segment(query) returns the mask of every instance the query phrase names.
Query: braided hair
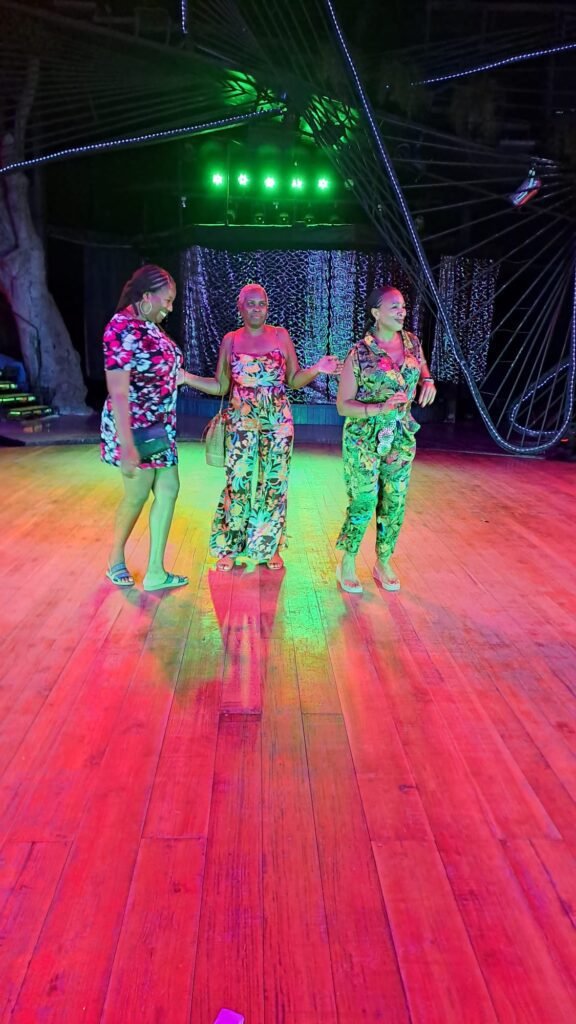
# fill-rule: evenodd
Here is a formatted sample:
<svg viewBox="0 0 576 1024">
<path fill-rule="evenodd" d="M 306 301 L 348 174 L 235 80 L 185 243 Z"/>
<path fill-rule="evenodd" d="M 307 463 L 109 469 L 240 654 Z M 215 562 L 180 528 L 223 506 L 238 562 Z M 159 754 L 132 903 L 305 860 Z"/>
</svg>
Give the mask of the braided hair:
<svg viewBox="0 0 576 1024">
<path fill-rule="evenodd" d="M 118 312 L 128 306 L 136 307 L 138 303 L 147 292 L 155 292 L 171 285 L 175 287 L 175 283 L 171 275 L 164 269 L 154 264 L 148 264 L 139 268 L 126 283 L 123 288 L 116 310 Z"/>
</svg>

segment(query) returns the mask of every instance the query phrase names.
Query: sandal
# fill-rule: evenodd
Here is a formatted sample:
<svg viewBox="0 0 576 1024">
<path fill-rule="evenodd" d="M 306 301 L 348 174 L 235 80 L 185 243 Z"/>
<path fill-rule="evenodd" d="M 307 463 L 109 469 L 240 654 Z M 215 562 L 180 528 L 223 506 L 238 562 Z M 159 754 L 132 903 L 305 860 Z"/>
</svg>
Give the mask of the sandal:
<svg viewBox="0 0 576 1024">
<path fill-rule="evenodd" d="M 393 574 L 389 577 L 382 573 L 377 564 L 373 567 L 373 576 L 376 582 L 384 589 L 388 591 L 398 591 L 400 588 L 400 582 L 397 577 Z"/>
<path fill-rule="evenodd" d="M 342 569 L 341 564 L 338 564 L 336 568 L 336 578 L 342 590 L 348 593 L 354 593 L 356 594 L 363 593 L 363 586 L 357 579 L 356 582 L 349 580 L 342 579 Z"/>
<path fill-rule="evenodd" d="M 266 562 L 267 568 L 274 571 L 278 571 L 285 568 L 284 562 L 281 556 L 277 552 L 270 560 Z"/>
<path fill-rule="evenodd" d="M 221 572 L 229 572 L 233 569 L 234 565 L 234 559 L 231 555 L 227 555 L 221 557 L 216 563 L 215 567 L 216 571 Z"/>
<path fill-rule="evenodd" d="M 124 561 L 112 566 L 110 566 L 106 572 L 106 577 L 116 586 L 120 588 L 128 588 L 134 586 L 135 582 Z"/>
<path fill-rule="evenodd" d="M 150 592 L 173 588 L 177 588 L 185 586 L 189 583 L 188 577 L 166 572 L 164 581 L 154 584 L 146 584 L 146 578 L 144 578 L 143 586 L 144 590 Z"/>
</svg>

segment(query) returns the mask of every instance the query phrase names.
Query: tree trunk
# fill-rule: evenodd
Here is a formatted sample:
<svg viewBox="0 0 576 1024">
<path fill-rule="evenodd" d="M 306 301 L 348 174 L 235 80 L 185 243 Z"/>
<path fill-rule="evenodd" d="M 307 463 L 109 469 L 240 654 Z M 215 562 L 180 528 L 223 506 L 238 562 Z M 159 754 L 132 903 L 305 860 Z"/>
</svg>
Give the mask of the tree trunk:
<svg viewBox="0 0 576 1024">
<path fill-rule="evenodd" d="M 85 413 L 89 411 L 84 401 L 86 392 L 78 353 L 74 349 L 70 336 L 47 285 L 45 254 L 42 241 L 35 228 L 30 210 L 28 177 L 24 172 L 14 171 L 0 176 L 0 285 L 7 297 L 17 323 L 23 360 L 33 387 L 40 386 L 48 390 L 51 402 L 63 413 Z M 6 132 L 0 142 L 0 167 L 22 157 L 24 150 L 23 139 L 28 115 L 38 81 L 38 65 L 32 60 L 26 85 L 21 95 L 14 124 L 14 134 Z"/>
</svg>

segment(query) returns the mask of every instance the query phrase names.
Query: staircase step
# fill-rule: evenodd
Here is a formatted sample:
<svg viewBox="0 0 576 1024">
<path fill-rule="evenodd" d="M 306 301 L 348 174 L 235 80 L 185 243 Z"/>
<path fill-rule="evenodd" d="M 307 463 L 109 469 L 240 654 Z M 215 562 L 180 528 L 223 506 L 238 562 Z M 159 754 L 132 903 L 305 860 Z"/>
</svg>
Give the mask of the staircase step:
<svg viewBox="0 0 576 1024">
<path fill-rule="evenodd" d="M 17 385 L 12 381 L 4 379 L 0 379 L 0 392 L 17 391 Z"/>
<path fill-rule="evenodd" d="M 55 411 L 52 407 L 45 405 L 27 405 L 19 408 L 12 408 L 6 411 L 5 416 L 6 419 L 24 419 L 44 417 L 55 415 Z"/>
<path fill-rule="evenodd" d="M 0 405 L 6 406 L 21 403 L 36 404 L 37 400 L 35 396 L 28 393 L 21 392 L 17 391 L 0 392 Z"/>
</svg>

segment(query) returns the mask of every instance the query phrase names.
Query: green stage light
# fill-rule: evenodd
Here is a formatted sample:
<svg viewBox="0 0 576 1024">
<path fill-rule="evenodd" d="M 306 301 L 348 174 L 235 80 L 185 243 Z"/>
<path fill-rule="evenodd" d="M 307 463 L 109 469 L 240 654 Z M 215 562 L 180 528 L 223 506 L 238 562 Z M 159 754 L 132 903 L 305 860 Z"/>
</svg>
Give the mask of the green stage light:
<svg viewBox="0 0 576 1024">
<path fill-rule="evenodd" d="M 249 183 L 249 178 L 247 174 L 245 173 L 240 173 L 238 176 L 237 180 L 239 185 L 243 187 L 247 186 Z"/>
<path fill-rule="evenodd" d="M 213 185 L 219 187 L 224 184 L 224 175 L 219 172 L 213 172 L 211 180 Z"/>
<path fill-rule="evenodd" d="M 264 185 L 266 189 L 274 189 L 276 186 L 276 179 L 272 176 L 267 176 L 264 180 Z"/>
<path fill-rule="evenodd" d="M 294 190 L 302 190 L 304 184 L 302 178 L 294 177 L 291 182 L 291 188 Z"/>
<path fill-rule="evenodd" d="M 324 191 L 328 189 L 330 184 L 329 180 L 324 177 L 318 179 L 317 185 L 318 189 Z"/>
</svg>

